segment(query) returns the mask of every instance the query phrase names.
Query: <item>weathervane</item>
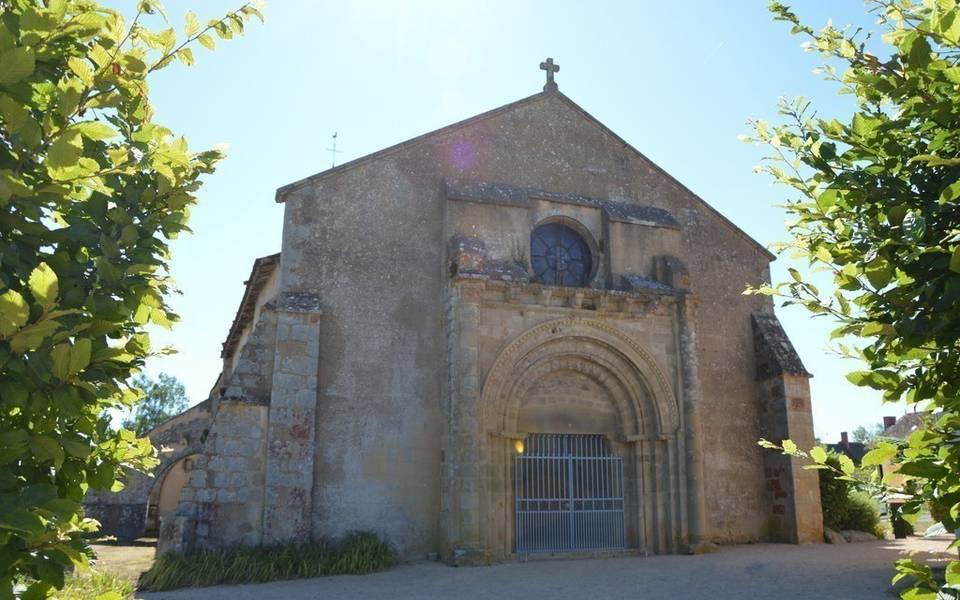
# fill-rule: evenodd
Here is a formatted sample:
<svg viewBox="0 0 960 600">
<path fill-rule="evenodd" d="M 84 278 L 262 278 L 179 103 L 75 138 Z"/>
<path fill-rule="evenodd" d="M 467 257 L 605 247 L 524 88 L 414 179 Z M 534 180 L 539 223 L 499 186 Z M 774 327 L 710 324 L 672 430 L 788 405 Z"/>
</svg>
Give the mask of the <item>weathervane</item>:
<svg viewBox="0 0 960 600">
<path fill-rule="evenodd" d="M 540 62 L 540 69 L 546 71 L 546 82 L 543 88 L 544 91 L 557 91 L 558 87 L 554 80 L 554 74 L 560 70 L 560 66 L 554 63 L 552 58 L 548 57 L 545 62 Z"/>
<path fill-rule="evenodd" d="M 331 168 L 334 168 L 335 166 L 336 153 L 342 152 L 341 150 L 337 150 L 336 146 L 337 140 L 337 131 L 332 136 L 332 147 L 325 149 L 331 152 Z"/>
</svg>

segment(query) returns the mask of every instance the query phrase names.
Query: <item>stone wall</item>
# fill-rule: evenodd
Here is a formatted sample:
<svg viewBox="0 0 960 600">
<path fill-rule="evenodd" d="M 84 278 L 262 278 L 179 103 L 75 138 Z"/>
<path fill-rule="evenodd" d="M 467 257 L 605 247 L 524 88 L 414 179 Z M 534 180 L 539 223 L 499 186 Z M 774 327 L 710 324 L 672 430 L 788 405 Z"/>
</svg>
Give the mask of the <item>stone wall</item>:
<svg viewBox="0 0 960 600">
<path fill-rule="evenodd" d="M 123 478 L 125 486 L 119 493 L 102 490 L 89 491 L 84 500 L 84 511 L 87 516 L 98 520 L 101 524 L 101 533 L 126 540 L 137 539 L 145 534 L 148 505 L 152 492 L 161 485 L 168 470 L 183 458 L 203 451 L 210 426 L 211 412 L 211 401 L 204 401 L 161 424 L 146 434 L 158 451 L 159 464 L 150 474 L 133 471 L 127 472 Z"/>
<path fill-rule="evenodd" d="M 225 384 L 223 396 L 214 401 L 215 410 L 204 453 L 196 458 L 190 479 L 183 490 L 174 517 L 161 519 L 158 552 L 169 551 L 186 552 L 198 547 L 240 544 L 259 544 L 263 539 L 264 488 L 266 469 L 269 407 L 273 382 L 275 349 L 277 344 L 278 314 L 274 306 L 267 304 L 262 308 Z"/>
<path fill-rule="evenodd" d="M 687 267 L 699 300 L 694 324 L 703 415 L 704 476 L 708 537 L 723 541 L 756 541 L 768 538 L 767 507 L 762 453 L 755 443 L 760 436 L 750 312 L 772 307 L 769 299 L 741 294 L 747 284 L 768 281 L 770 255 L 703 202 L 559 93 L 537 96 L 281 189 L 278 194 L 286 203 L 281 289 L 316 291 L 322 296 L 321 355 L 331 357 L 321 370 L 317 438 L 328 440 L 318 448 L 314 482 L 325 482 L 325 490 L 315 490 L 315 534 L 375 523 L 415 554 L 433 550 L 439 535 L 439 490 L 433 487 L 441 471 L 439 440 L 447 408 L 442 401 L 445 336 L 441 325 L 447 297 L 444 249 L 452 234 L 443 223 L 458 220 L 458 206 L 446 199 L 446 179 L 494 182 L 666 209 L 677 219 L 678 230 L 654 232 Z M 493 258 L 508 259 L 519 230 L 521 246 L 528 242 L 530 210 L 512 207 L 507 197 L 502 206 L 485 208 L 488 217 L 464 217 L 468 235 L 486 234 L 489 248 L 503 252 Z M 618 264 L 639 274 L 651 275 L 652 261 L 640 258 Z M 403 463 L 386 468 L 384 446 Z M 653 252 L 641 239 L 632 251 Z M 582 223 L 593 230 L 597 221 L 582 215 Z"/>
<path fill-rule="evenodd" d="M 169 551 L 187 552 L 199 547 L 217 547 L 237 544 L 256 545 L 262 541 L 262 520 L 267 421 L 267 406 L 238 400 L 224 399 L 219 402 L 207 451 L 196 459 L 189 481 L 182 491 L 176 514 L 171 518 L 161 519 L 158 553 Z"/>
</svg>

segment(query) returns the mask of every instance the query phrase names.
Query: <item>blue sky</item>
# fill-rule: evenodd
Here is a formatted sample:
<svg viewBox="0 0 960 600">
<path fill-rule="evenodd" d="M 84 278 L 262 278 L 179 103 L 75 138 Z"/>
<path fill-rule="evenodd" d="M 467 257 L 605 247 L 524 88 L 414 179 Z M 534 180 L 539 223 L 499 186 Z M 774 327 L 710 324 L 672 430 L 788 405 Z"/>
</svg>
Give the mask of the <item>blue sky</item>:
<svg viewBox="0 0 960 600">
<path fill-rule="evenodd" d="M 482 1 L 336 1 L 277 0 L 266 5 L 267 24 L 251 23 L 246 37 L 222 43 L 214 54 L 197 47 L 195 68 L 175 66 L 162 71 L 151 83 L 158 121 L 186 135 L 195 149 L 228 143 L 228 158 L 207 182 L 190 223 L 195 233 L 175 241 L 172 271 L 183 294 L 172 301 L 183 320 L 171 334 L 161 333 L 154 342 L 176 345 L 179 354 L 150 362 L 148 373 L 168 372 L 184 380 L 193 403 L 205 398 L 220 369 L 219 350 L 237 308 L 253 258 L 276 252 L 280 245 L 283 206 L 274 203 L 275 188 L 330 167 L 330 135 L 338 131 L 339 163 L 540 91 L 544 79 L 538 63 L 549 55 L 562 67 L 556 78 L 561 90 L 765 245 L 785 238 L 783 212 L 774 207 L 787 193 L 752 171 L 763 151 L 736 141 L 748 117 L 774 118 L 777 97 L 803 95 L 813 100 L 822 114 L 846 118 L 851 111 L 850 101 L 811 72 L 820 59 L 803 51 L 785 24 L 772 22 L 763 0 L 724 2 Z M 881 405 L 877 394 L 848 385 L 843 373 L 857 367 L 824 352 L 830 322 L 811 318 L 801 308 L 778 311 L 809 370 L 816 374 L 812 382 L 816 434 L 834 442 L 842 431 L 904 413 L 901 406 Z M 870 23 L 862 2 L 801 0 L 794 7 L 810 24 Z M 173 22 L 182 30 L 182 14 L 192 8 L 205 20 L 238 5 L 240 0 L 171 1 L 164 3 Z M 787 259 L 774 262 L 774 280 L 784 278 Z M 134 2 L 118 4 L 129 11 Z"/>
</svg>

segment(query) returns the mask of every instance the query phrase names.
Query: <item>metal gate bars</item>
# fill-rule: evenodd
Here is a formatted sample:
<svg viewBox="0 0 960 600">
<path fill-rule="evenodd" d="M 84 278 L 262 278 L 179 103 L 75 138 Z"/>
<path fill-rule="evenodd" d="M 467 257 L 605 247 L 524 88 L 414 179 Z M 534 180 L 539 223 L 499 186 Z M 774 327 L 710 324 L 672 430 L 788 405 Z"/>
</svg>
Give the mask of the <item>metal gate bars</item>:
<svg viewBox="0 0 960 600">
<path fill-rule="evenodd" d="M 525 439 L 523 451 L 515 457 L 516 553 L 527 553 L 609 549 L 623 549 L 625 544 L 623 473 L 623 458 L 612 453 L 605 436 L 588 434 L 530 434 Z"/>
</svg>

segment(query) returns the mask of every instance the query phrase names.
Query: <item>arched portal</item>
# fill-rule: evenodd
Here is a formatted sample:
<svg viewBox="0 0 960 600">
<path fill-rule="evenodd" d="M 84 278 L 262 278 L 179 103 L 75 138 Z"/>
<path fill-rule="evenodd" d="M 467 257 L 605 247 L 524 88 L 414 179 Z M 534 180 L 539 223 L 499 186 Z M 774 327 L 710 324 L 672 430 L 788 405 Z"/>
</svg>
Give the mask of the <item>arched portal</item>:
<svg viewBox="0 0 960 600">
<path fill-rule="evenodd" d="M 480 494 L 481 512 L 486 514 L 483 545 L 504 556 L 518 552 L 518 463 L 518 453 L 533 434 L 573 446 L 585 439 L 602 440 L 602 454 L 622 463 L 623 474 L 620 480 L 626 547 L 655 552 L 672 552 L 686 537 L 685 472 L 681 415 L 671 385 L 654 357 L 632 338 L 603 322 L 584 319 L 562 319 L 541 324 L 520 335 L 501 352 L 487 374 L 481 398 L 481 420 L 488 434 L 481 450 L 481 473 L 486 473 Z M 574 473 L 567 481 L 572 495 L 584 493 L 573 489 L 580 480 Z M 580 459 L 600 460 L 599 455 Z"/>
<path fill-rule="evenodd" d="M 145 528 L 147 536 L 157 536 L 162 518 L 171 516 L 175 513 L 183 488 L 189 480 L 194 460 L 199 455 L 191 454 L 178 459 L 169 464 L 162 472 L 158 473 L 150 492 L 148 501 Z"/>
</svg>

